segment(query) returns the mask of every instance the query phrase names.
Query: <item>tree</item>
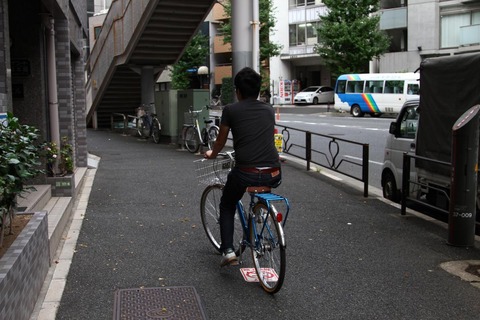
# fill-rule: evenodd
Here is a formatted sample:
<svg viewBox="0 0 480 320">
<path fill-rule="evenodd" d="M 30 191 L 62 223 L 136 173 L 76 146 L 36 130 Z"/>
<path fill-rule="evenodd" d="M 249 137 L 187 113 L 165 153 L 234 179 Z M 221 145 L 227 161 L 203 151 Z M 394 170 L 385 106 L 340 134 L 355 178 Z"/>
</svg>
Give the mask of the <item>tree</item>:
<svg viewBox="0 0 480 320">
<path fill-rule="evenodd" d="M 270 34 L 274 32 L 276 21 L 275 15 L 270 14 L 275 10 L 272 0 L 259 0 L 259 17 L 261 28 L 260 26 L 259 37 L 260 47 L 259 49 L 260 61 L 268 62 L 270 57 L 277 56 L 280 54 L 282 47 L 281 45 L 274 43 L 270 41 Z M 228 21 L 223 22 L 220 30 L 224 35 L 224 44 L 231 43 L 232 39 L 232 30 L 231 19 L 226 20 Z M 262 77 L 263 79 L 262 90 L 269 89 L 269 79 L 268 63 L 266 68 L 261 70 Z M 231 0 L 226 0 L 221 3 L 224 7 L 226 16 L 231 17 L 232 9 Z"/>
<path fill-rule="evenodd" d="M 209 55 L 209 40 L 207 36 L 200 32 L 193 37 L 179 60 L 171 69 L 171 77 L 173 89 L 181 90 L 190 88 L 191 80 L 191 73 L 188 72 L 189 69 L 194 69 L 206 64 L 206 57 Z"/>
<path fill-rule="evenodd" d="M 382 31 L 378 27 L 380 18 L 376 13 L 379 8 L 379 0 L 324 0 L 323 2 L 330 11 L 326 16 L 320 16 L 320 24 L 317 30 L 319 42 L 315 47 L 315 51 L 323 58 L 333 75 L 337 76 L 341 74 L 350 73 L 358 73 L 367 71 L 368 62 L 386 52 L 390 44 L 390 38 Z"/>
</svg>

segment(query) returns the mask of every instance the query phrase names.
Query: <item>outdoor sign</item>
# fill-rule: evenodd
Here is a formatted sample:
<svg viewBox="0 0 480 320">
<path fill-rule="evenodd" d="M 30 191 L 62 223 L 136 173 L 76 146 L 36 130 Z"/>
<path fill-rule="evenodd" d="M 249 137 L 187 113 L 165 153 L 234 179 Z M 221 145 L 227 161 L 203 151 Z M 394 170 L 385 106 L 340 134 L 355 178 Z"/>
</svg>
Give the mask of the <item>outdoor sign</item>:
<svg viewBox="0 0 480 320">
<path fill-rule="evenodd" d="M 255 269 L 256 268 L 240 268 L 240 270 L 243 276 L 245 281 L 250 282 L 259 282 Z M 261 268 L 262 272 L 265 276 L 267 279 L 267 281 L 278 281 L 278 276 L 273 268 Z"/>
<path fill-rule="evenodd" d="M 3 126 L 7 126 L 7 113 L 0 113 L 0 124 Z"/>
</svg>

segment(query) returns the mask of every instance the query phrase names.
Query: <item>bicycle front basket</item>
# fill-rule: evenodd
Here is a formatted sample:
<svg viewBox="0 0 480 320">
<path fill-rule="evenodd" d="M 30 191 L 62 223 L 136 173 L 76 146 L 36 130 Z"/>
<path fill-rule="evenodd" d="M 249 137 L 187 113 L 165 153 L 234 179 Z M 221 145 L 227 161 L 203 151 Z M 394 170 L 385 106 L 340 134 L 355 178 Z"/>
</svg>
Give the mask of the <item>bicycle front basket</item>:
<svg viewBox="0 0 480 320">
<path fill-rule="evenodd" d="M 233 164 L 230 159 L 216 159 L 212 160 L 201 159 L 194 161 L 196 166 L 196 176 L 200 184 L 210 185 L 215 184 L 225 184 L 227 176 L 231 169 Z"/>
<path fill-rule="evenodd" d="M 192 125 L 196 124 L 194 122 L 193 113 L 191 112 L 184 112 L 184 125 Z"/>
</svg>

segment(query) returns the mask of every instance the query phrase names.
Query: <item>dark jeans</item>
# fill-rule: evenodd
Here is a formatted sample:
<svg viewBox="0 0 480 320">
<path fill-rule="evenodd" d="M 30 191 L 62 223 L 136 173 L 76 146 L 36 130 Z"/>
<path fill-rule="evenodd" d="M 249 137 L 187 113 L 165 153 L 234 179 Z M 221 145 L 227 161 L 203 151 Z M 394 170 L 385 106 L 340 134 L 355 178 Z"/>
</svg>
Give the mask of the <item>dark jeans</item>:
<svg viewBox="0 0 480 320">
<path fill-rule="evenodd" d="M 248 186 L 264 186 L 277 187 L 281 182 L 281 173 L 274 177 L 272 177 L 272 173 L 258 173 L 244 172 L 237 168 L 233 168 L 229 174 L 223 192 L 220 205 L 220 220 L 221 246 L 222 251 L 229 248 L 234 248 L 233 242 L 234 224 L 234 217 L 237 203 L 243 196 Z"/>
</svg>

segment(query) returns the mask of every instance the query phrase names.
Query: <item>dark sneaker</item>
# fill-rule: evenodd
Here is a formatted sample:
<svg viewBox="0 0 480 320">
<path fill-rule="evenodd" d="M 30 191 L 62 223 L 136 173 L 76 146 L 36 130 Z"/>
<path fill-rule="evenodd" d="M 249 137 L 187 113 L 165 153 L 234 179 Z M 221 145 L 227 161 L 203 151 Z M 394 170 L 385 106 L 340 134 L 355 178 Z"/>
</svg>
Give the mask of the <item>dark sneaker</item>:
<svg viewBox="0 0 480 320">
<path fill-rule="evenodd" d="M 237 265 L 239 264 L 238 259 L 233 249 L 228 249 L 222 254 L 221 267 L 223 267 L 227 265 L 233 265 L 231 266 Z"/>
</svg>

